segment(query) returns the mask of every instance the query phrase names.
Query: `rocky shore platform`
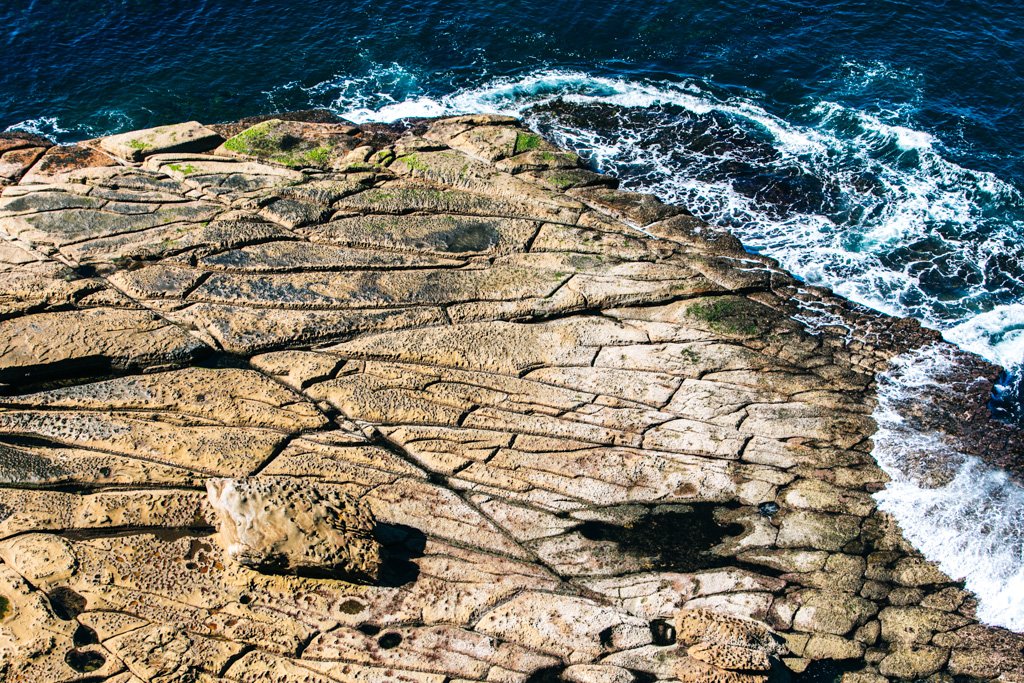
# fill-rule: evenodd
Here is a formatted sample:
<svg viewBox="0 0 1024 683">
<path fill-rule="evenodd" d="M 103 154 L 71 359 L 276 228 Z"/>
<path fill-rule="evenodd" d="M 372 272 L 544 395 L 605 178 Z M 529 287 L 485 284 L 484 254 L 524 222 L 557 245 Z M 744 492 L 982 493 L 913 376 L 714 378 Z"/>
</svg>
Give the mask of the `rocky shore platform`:
<svg viewBox="0 0 1024 683">
<path fill-rule="evenodd" d="M 0 136 L 0 650 L 0 680 L 11 682 L 594 683 L 818 681 L 1024 681 L 1024 637 L 977 623 L 975 598 L 916 552 L 871 496 L 887 483 L 871 454 L 877 376 L 894 356 L 939 339 L 915 323 L 872 313 L 798 281 L 729 236 L 649 196 L 628 192 L 510 117 L 476 116 L 358 127 L 320 112 L 223 125 L 179 124 L 60 147 L 22 133 Z M 998 369 L 963 355 L 959 391 L 936 397 L 914 418 L 993 462 L 1015 466 L 1020 433 L 990 419 L 987 404 Z"/>
</svg>

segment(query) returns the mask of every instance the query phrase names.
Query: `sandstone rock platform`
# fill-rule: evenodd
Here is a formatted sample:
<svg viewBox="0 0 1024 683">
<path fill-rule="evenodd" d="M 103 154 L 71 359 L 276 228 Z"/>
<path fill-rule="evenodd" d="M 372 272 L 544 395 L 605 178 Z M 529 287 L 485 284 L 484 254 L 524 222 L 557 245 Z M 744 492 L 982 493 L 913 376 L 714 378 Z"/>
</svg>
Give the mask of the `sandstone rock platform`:
<svg viewBox="0 0 1024 683">
<path fill-rule="evenodd" d="M 192 122 L 59 148 L 27 135 L 0 139 L 0 543 L 0 681 L 466 683 L 832 680 L 1024 681 L 1024 637 L 977 623 L 974 598 L 917 553 L 870 497 L 886 480 L 871 456 L 875 378 L 893 356 L 938 338 L 913 322 L 873 314 L 795 279 L 680 209 L 625 190 L 511 118 L 480 115 L 362 128 L 318 114 L 216 125 Z M 997 369 L 970 360 L 975 389 L 956 398 L 965 416 L 987 421 L 985 386 Z M 991 428 L 1007 444 L 1019 437 L 1008 427 Z"/>
</svg>

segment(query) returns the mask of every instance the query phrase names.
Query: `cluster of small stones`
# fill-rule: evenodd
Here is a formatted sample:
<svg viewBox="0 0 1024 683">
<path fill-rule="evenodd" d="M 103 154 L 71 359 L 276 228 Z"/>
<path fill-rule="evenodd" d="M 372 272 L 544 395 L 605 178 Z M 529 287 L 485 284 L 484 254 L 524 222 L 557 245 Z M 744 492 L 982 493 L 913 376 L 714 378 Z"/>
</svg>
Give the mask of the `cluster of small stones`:
<svg viewBox="0 0 1024 683">
<path fill-rule="evenodd" d="M 800 282 L 678 209 L 627 191 L 509 118 L 481 115 L 362 129 L 318 115 L 214 126 L 186 123 L 60 147 L 24 134 L 0 137 L 0 641 L 0 679 L 5 681 L 371 683 L 755 681 L 840 674 L 845 683 L 909 680 L 1024 680 L 1024 637 L 977 623 L 975 599 L 916 552 L 871 497 L 886 481 L 871 456 L 875 375 L 896 354 L 935 338 L 913 323 L 868 313 Z"/>
</svg>

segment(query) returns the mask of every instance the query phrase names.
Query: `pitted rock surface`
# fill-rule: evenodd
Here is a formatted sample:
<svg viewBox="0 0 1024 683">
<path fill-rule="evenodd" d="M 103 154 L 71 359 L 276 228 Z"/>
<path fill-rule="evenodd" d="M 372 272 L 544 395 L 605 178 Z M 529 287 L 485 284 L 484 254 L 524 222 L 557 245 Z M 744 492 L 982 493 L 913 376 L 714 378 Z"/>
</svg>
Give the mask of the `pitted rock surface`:
<svg viewBox="0 0 1024 683">
<path fill-rule="evenodd" d="M 207 479 L 206 484 L 210 502 L 216 512 L 221 540 L 229 558 L 243 565 L 271 573 L 284 573 L 339 578 L 355 582 L 373 582 L 378 579 L 381 561 L 379 545 L 374 537 L 375 521 L 366 504 L 357 498 L 334 491 L 322 492 L 293 478 L 252 477 L 236 479 Z"/>
<path fill-rule="evenodd" d="M 0 681 L 382 683 L 709 681 L 818 680 L 833 667 L 848 680 L 1023 680 L 1024 638 L 976 622 L 974 598 L 917 553 L 871 497 L 887 480 L 871 457 L 876 376 L 894 355 L 938 339 L 915 323 L 878 315 L 796 281 L 769 259 L 745 252 L 735 239 L 654 198 L 616 189 L 616 183 L 508 117 L 480 116 L 358 127 L 318 113 L 228 124 L 188 123 L 61 147 L 24 135 L 0 139 Z M 985 386 L 997 370 L 975 362 L 956 409 L 979 434 L 987 423 Z M 941 431 L 955 422 L 923 415 Z"/>
</svg>

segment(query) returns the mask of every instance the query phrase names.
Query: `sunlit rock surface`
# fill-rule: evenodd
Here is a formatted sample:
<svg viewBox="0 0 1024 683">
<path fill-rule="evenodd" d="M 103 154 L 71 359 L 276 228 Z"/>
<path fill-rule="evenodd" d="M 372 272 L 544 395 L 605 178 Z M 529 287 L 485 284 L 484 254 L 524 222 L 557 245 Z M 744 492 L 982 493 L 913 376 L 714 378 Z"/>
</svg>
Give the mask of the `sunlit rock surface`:
<svg viewBox="0 0 1024 683">
<path fill-rule="evenodd" d="M 976 623 L 974 598 L 918 555 L 871 497 L 886 481 L 871 456 L 875 376 L 895 355 L 935 339 L 914 323 L 873 314 L 809 287 L 676 208 L 627 192 L 510 118 L 477 116 L 384 127 L 274 119 L 217 126 L 192 122 L 59 148 L 35 138 L 10 136 L 0 141 L 0 383 L 0 676 L 4 681 L 221 682 L 501 682 L 756 681 L 843 675 L 847 681 L 917 680 L 939 673 L 977 679 L 1024 680 L 1024 638 Z M 986 396 L 980 391 L 957 398 L 980 421 Z"/>
</svg>

